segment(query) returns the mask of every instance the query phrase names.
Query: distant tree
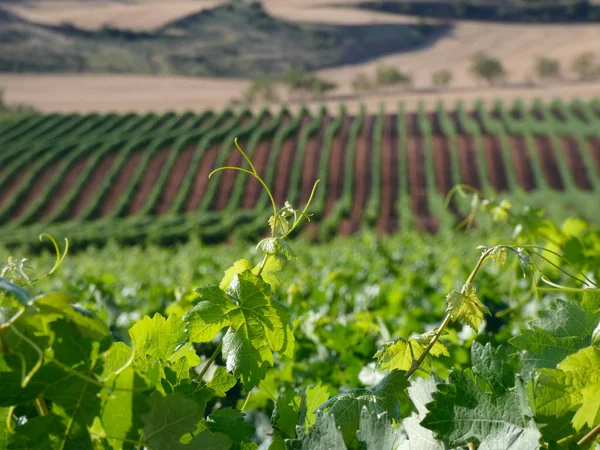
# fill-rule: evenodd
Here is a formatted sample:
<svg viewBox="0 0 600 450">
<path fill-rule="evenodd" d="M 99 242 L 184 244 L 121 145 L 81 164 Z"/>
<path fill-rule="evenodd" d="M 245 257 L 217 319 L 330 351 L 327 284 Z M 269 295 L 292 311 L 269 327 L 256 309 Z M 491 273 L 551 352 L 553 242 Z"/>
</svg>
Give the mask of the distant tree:
<svg viewBox="0 0 600 450">
<path fill-rule="evenodd" d="M 444 87 L 448 86 L 451 82 L 453 78 L 452 72 L 446 69 L 445 69 L 434 72 L 432 75 L 432 82 L 434 86 L 439 87 Z"/>
<path fill-rule="evenodd" d="M 352 80 L 351 84 L 352 88 L 355 93 L 365 92 L 371 90 L 373 87 L 373 83 L 370 79 L 366 74 L 361 72 Z"/>
<path fill-rule="evenodd" d="M 382 65 L 377 68 L 376 75 L 376 84 L 379 86 L 392 86 L 399 85 L 410 86 L 412 83 L 412 77 L 409 75 L 401 72 L 393 67 L 387 67 Z"/>
<path fill-rule="evenodd" d="M 507 74 L 500 60 L 489 56 L 482 52 L 479 52 L 472 57 L 472 63 L 471 70 L 474 75 L 479 79 L 486 81 L 490 86 L 497 82 L 506 79 Z"/>
<path fill-rule="evenodd" d="M 302 69 L 293 68 L 287 71 L 281 78 L 281 80 L 288 88 L 290 95 L 299 94 L 309 94 L 321 98 L 331 91 L 337 89 L 337 84 L 330 81 L 319 78 L 315 75 Z"/>
<path fill-rule="evenodd" d="M 571 69 L 577 74 L 579 81 L 585 81 L 593 79 L 600 75 L 600 68 L 596 64 L 596 60 L 595 55 L 591 52 L 585 52 L 576 57 L 572 64 Z"/>
<path fill-rule="evenodd" d="M 253 80 L 248 88 L 244 93 L 241 102 L 245 104 L 250 105 L 258 101 L 262 101 L 270 103 L 279 101 L 279 98 L 277 94 L 275 82 L 271 77 L 260 77 Z"/>
<path fill-rule="evenodd" d="M 560 62 L 556 59 L 545 57 L 537 57 L 535 63 L 535 72 L 538 78 L 542 80 L 555 79 L 560 78 L 561 75 Z"/>
</svg>

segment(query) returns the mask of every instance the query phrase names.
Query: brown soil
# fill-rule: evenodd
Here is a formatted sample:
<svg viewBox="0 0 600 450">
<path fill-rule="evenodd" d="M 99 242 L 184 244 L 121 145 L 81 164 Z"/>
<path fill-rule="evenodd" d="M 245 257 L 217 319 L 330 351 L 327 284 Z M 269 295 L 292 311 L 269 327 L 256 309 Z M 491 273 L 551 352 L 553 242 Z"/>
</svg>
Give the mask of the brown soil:
<svg viewBox="0 0 600 450">
<path fill-rule="evenodd" d="M 488 175 L 492 186 L 496 192 L 501 192 L 508 191 L 508 185 L 506 177 L 506 172 L 503 159 L 501 143 L 497 137 L 490 135 L 483 135 L 482 138 L 486 161 L 488 168 Z"/>
<path fill-rule="evenodd" d="M 112 211 L 131 180 L 131 176 L 135 171 L 141 159 L 142 159 L 144 150 L 140 150 L 133 153 L 125 163 L 119 174 L 118 174 L 116 182 L 111 186 L 110 191 L 104 199 L 98 211 L 98 216 L 101 217 L 108 215 Z"/>
<path fill-rule="evenodd" d="M 596 167 L 597 174 L 600 175 L 600 139 L 598 138 L 592 138 L 588 140 L 590 152 L 595 163 Z"/>
<path fill-rule="evenodd" d="M 167 180 L 166 185 L 162 194 L 157 208 L 156 209 L 157 214 L 163 214 L 168 211 L 178 192 L 184 177 L 189 169 L 189 164 L 195 151 L 197 151 L 197 145 L 190 145 L 183 150 L 179 155 Z"/>
<path fill-rule="evenodd" d="M 301 205 L 306 204 L 310 196 L 314 184 L 318 178 L 319 172 L 320 155 L 322 151 L 323 143 L 327 128 L 329 127 L 332 121 L 330 117 L 325 117 L 319 130 L 316 135 L 309 139 L 305 150 L 303 171 L 302 174 L 302 185 L 300 193 L 300 201 Z"/>
<path fill-rule="evenodd" d="M 44 192 L 48 184 L 63 163 L 63 161 L 57 160 L 51 163 L 41 174 L 33 180 L 23 199 L 19 202 L 17 206 L 13 211 L 11 218 L 14 219 L 21 217 L 29 208 L 31 203 Z"/>
<path fill-rule="evenodd" d="M 370 150 L 372 143 L 374 116 L 367 116 L 364 123 L 362 133 L 357 142 L 355 165 L 355 172 L 354 201 L 352 207 L 350 218 L 343 221 L 340 226 L 340 230 L 342 234 L 354 234 L 359 228 L 361 217 L 368 199 L 370 189 L 371 177 L 371 159 Z"/>
<path fill-rule="evenodd" d="M 407 116 L 407 156 L 409 183 L 409 188 L 412 210 L 415 221 L 418 227 L 425 231 L 432 232 L 436 232 L 439 227 L 439 223 L 435 218 L 431 216 L 428 206 L 428 201 L 427 186 L 425 164 L 425 148 L 423 138 L 420 134 L 418 128 L 416 115 L 412 114 Z"/>
<path fill-rule="evenodd" d="M 586 190 L 592 190 L 593 186 L 588 177 L 584 161 L 580 153 L 576 140 L 571 137 L 564 137 L 561 141 L 561 145 L 576 185 L 581 189 Z"/>
<path fill-rule="evenodd" d="M 264 189 L 258 180 L 253 177 L 247 177 L 247 181 L 244 194 L 242 201 L 242 207 L 246 209 L 252 209 L 256 204 L 260 196 L 263 189 Z M 256 146 L 253 162 L 259 174 L 263 177 L 265 172 L 271 150 L 272 143 L 271 139 L 264 139 Z M 283 125 L 285 127 L 285 121 Z"/>
<path fill-rule="evenodd" d="M 344 170 L 346 162 L 347 148 L 347 144 L 349 133 L 352 123 L 352 117 L 345 115 L 340 133 L 333 139 L 329 165 L 327 189 L 327 196 L 325 204 L 325 212 L 324 217 L 328 216 L 336 201 L 342 196 L 344 184 Z M 325 189 L 325 187 L 320 188 Z"/>
<path fill-rule="evenodd" d="M 287 197 L 288 193 L 288 184 L 290 177 L 293 162 L 295 158 L 297 144 L 296 146 L 297 136 L 286 140 L 282 147 L 279 157 L 275 174 L 273 195 L 277 205 L 283 204 Z"/>
<path fill-rule="evenodd" d="M 193 182 L 184 207 L 184 213 L 192 213 L 197 209 L 206 190 L 209 181 L 208 176 L 214 168 L 220 146 L 220 144 L 216 143 L 210 146 L 210 147 L 203 157 Z"/>
<path fill-rule="evenodd" d="M 12 194 L 15 190 L 20 185 L 24 178 L 28 175 L 30 170 L 34 168 L 29 165 L 25 169 L 21 169 L 8 175 L 9 179 L 6 186 L 2 191 L 2 195 L 0 195 L 0 207 L 5 203 L 11 198 Z"/>
<path fill-rule="evenodd" d="M 130 204 L 128 210 L 128 215 L 132 215 L 137 213 L 143 209 L 156 181 L 163 169 L 169 153 L 169 149 L 162 149 L 153 156 L 146 169 L 138 185 L 133 194 L 133 199 Z"/>
<path fill-rule="evenodd" d="M 481 188 L 481 180 L 479 179 L 479 175 L 477 163 L 477 150 L 473 136 L 465 135 L 459 135 L 457 138 L 458 153 L 460 164 L 462 183 L 473 187 L 479 189 Z"/>
<path fill-rule="evenodd" d="M 248 175 L 232 170 L 228 170 L 221 172 L 221 178 L 219 182 L 219 187 L 214 204 L 217 210 L 221 210 L 226 207 L 230 200 L 232 192 L 238 177 L 242 176 L 246 177 Z M 246 163 L 243 159 L 241 154 L 237 149 L 233 143 L 232 144 L 229 149 L 229 153 L 224 166 L 237 167 L 243 166 L 246 167 Z M 243 150 L 246 146 L 246 141 L 239 143 Z"/>
<path fill-rule="evenodd" d="M 378 223 L 377 228 L 380 234 L 396 232 L 400 223 L 397 215 L 396 206 L 399 188 L 398 161 L 398 150 L 397 115 L 388 115 L 385 120 L 382 144 L 382 176 L 381 180 L 382 184 L 381 197 L 381 217 Z"/>
<path fill-rule="evenodd" d="M 534 190 L 536 186 L 532 166 L 524 137 L 520 135 L 511 135 L 509 138 L 517 180 L 523 189 L 528 192 Z"/>
<path fill-rule="evenodd" d="M 558 190 L 564 190 L 564 184 L 561 178 L 560 172 L 554 153 L 554 151 L 551 140 L 545 136 L 535 136 L 535 147 L 541 161 L 541 164 L 544 174 L 549 186 L 553 189 Z"/>
<path fill-rule="evenodd" d="M 69 218 L 78 218 L 82 212 L 86 209 L 90 200 L 95 197 L 97 191 L 102 184 L 107 173 L 112 166 L 118 154 L 116 151 L 111 153 L 102 159 L 96 170 L 94 170 L 90 179 L 83 185 L 83 189 L 75 201 L 72 209 L 69 214 Z"/>
<path fill-rule="evenodd" d="M 88 162 L 88 158 L 82 158 L 74 164 L 65 177 L 61 181 L 57 189 L 44 206 L 40 214 L 40 218 L 45 218 L 58 207 L 64 198 L 79 178 L 83 170 Z"/>
</svg>

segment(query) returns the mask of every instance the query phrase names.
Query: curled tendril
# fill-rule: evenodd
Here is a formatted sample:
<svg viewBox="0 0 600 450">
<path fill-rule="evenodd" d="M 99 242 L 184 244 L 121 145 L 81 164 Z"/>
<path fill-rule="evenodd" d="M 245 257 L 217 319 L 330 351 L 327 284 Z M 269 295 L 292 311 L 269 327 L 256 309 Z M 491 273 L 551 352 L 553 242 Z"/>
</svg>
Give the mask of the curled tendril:
<svg viewBox="0 0 600 450">
<path fill-rule="evenodd" d="M 51 241 L 54 247 L 56 255 L 56 260 L 54 265 L 50 271 L 34 280 L 29 283 L 30 284 L 37 282 L 49 276 L 55 272 L 62 264 L 68 252 L 69 248 L 69 241 L 65 237 L 65 247 L 62 253 L 58 244 L 54 238 L 50 235 L 46 233 L 42 233 L 39 237 L 40 241 L 42 241 L 46 238 Z"/>
</svg>

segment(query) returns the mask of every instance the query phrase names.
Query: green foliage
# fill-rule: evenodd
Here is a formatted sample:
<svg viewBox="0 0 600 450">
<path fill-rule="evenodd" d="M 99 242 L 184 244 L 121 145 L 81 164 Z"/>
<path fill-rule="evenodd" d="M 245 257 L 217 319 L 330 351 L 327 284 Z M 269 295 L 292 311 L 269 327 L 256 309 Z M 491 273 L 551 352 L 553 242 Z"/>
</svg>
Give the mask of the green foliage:
<svg viewBox="0 0 600 450">
<path fill-rule="evenodd" d="M 452 72 L 446 68 L 441 70 L 437 71 L 432 74 L 432 84 L 437 87 L 446 87 L 452 82 L 453 76 Z"/>
<path fill-rule="evenodd" d="M 353 91 L 357 93 L 361 93 L 370 91 L 373 87 L 373 83 L 371 79 L 366 74 L 361 72 L 355 76 L 352 80 L 351 85 Z"/>
<path fill-rule="evenodd" d="M 409 87 L 412 83 L 412 78 L 410 75 L 403 73 L 394 67 L 389 67 L 381 65 L 377 67 L 375 78 L 375 83 L 379 86 L 395 86 L 399 85 Z"/>
<path fill-rule="evenodd" d="M 560 64 L 559 60 L 547 57 L 537 57 L 535 63 L 535 72 L 539 79 L 544 80 L 552 79 L 556 79 L 561 77 L 561 71 Z"/>
<path fill-rule="evenodd" d="M 577 76 L 580 81 L 587 81 L 592 80 L 600 76 L 600 64 L 597 63 L 595 54 L 591 52 L 586 52 L 577 56 L 573 61 L 571 67 L 572 70 Z"/>
<path fill-rule="evenodd" d="M 481 52 L 474 55 L 472 59 L 471 71 L 476 78 L 486 81 L 489 85 L 493 85 L 500 81 L 504 80 L 506 78 L 507 74 L 500 60 L 489 56 Z"/>
</svg>

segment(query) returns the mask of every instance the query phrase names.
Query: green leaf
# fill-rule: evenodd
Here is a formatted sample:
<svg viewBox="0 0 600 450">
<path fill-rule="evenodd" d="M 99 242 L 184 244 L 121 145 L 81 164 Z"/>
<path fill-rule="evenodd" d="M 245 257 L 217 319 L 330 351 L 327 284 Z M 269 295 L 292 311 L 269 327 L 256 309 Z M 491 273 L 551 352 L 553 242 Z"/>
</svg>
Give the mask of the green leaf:
<svg viewBox="0 0 600 450">
<path fill-rule="evenodd" d="M 34 299 L 34 303 L 36 308 L 36 315 L 43 315 L 45 320 L 52 321 L 61 318 L 66 318 L 77 326 L 82 335 L 92 339 L 101 340 L 109 336 L 108 328 L 104 322 L 94 316 L 94 315 L 72 305 L 77 300 L 73 297 L 65 294 L 57 293 L 53 293 L 47 295 L 39 296 Z"/>
<path fill-rule="evenodd" d="M 103 401 L 100 418 L 102 427 L 107 437 L 107 441 L 114 450 L 123 448 L 123 440 L 137 441 L 144 425 L 142 418 L 148 410 L 145 398 L 144 388 L 147 387 L 140 376 L 136 374 L 132 368 L 128 368 L 118 375 L 109 385 Z"/>
<path fill-rule="evenodd" d="M 420 424 L 435 432 L 435 437 L 450 447 L 465 446 L 470 442 L 480 442 L 479 449 L 515 449 L 531 450 L 539 448 L 540 435 L 532 421 L 532 414 L 528 406 L 527 398 L 521 383 L 517 382 L 515 388 L 509 389 L 503 388 L 503 375 L 492 374 L 490 370 L 483 369 L 484 365 L 492 363 L 494 367 L 500 367 L 502 372 L 506 373 L 508 369 L 504 369 L 502 363 L 490 360 L 504 357 L 501 353 L 476 347 L 472 354 L 473 365 L 478 373 L 491 385 L 497 388 L 492 392 L 483 391 L 465 372 L 453 371 L 445 384 L 438 384 L 436 392 L 432 394 L 433 401 L 426 405 L 429 411 Z"/>
<path fill-rule="evenodd" d="M 307 388 L 302 394 L 301 399 L 299 424 L 304 425 L 305 431 L 316 422 L 316 413 L 320 405 L 327 401 L 329 397 L 329 392 L 327 388 L 319 383 L 316 386 Z"/>
<path fill-rule="evenodd" d="M 287 258 L 288 260 L 296 256 L 289 245 L 284 239 L 277 237 L 272 237 L 270 238 L 266 238 L 262 240 L 257 244 L 256 248 L 258 250 L 266 255 L 275 255 L 279 254 Z"/>
<path fill-rule="evenodd" d="M 480 328 L 483 318 L 483 314 L 491 314 L 489 310 L 477 297 L 475 287 L 471 284 L 465 284 L 460 292 L 456 291 L 451 292 L 446 296 L 447 310 L 453 321 L 459 321 L 468 325 L 476 331 Z"/>
<path fill-rule="evenodd" d="M 183 322 L 181 318 L 173 314 L 166 318 L 157 313 L 151 318 L 146 316 L 135 324 L 129 331 L 133 348 L 137 358 L 141 361 L 146 361 L 150 358 L 156 360 L 168 361 L 180 346 L 186 342 L 187 338 Z"/>
<path fill-rule="evenodd" d="M 515 371 L 513 367 L 509 362 L 508 351 L 502 346 L 494 349 L 489 342 L 484 346 L 475 341 L 472 345 L 471 351 L 473 360 L 472 366 L 472 370 L 475 375 L 485 381 L 493 392 L 500 393 L 504 392 L 514 386 L 515 376 Z"/>
<path fill-rule="evenodd" d="M 260 275 L 265 282 L 267 283 L 274 289 L 281 285 L 281 281 L 277 275 L 283 268 L 282 262 L 280 256 L 275 255 L 266 259 L 265 265 L 259 264 L 251 271 L 257 276 L 262 266 L 262 271 Z"/>
<path fill-rule="evenodd" d="M 415 378 L 411 380 L 411 384 L 408 390 L 408 394 L 417 410 L 417 413 L 413 413 L 402 421 L 402 424 L 408 437 L 408 441 L 406 441 L 401 445 L 400 450 L 411 450 L 415 449 L 424 450 L 444 450 L 446 447 L 443 443 L 435 439 L 434 433 L 430 430 L 421 426 L 421 422 L 428 412 L 426 405 L 433 400 L 433 394 L 436 390 L 436 386 L 441 381 L 433 376 L 429 378 Z"/>
<path fill-rule="evenodd" d="M 547 368 L 554 369 L 560 361 L 582 348 L 589 346 L 592 341 L 592 335 L 597 324 L 600 319 L 600 311 L 595 311 L 594 297 L 585 297 L 581 305 L 574 301 L 557 300 L 551 309 L 542 311 L 537 319 L 530 323 L 531 329 L 527 330 L 522 330 L 520 334 L 509 340 L 511 344 L 523 351 L 521 356 L 522 362 L 522 374 L 528 379 L 536 369 Z"/>
<path fill-rule="evenodd" d="M 360 422 L 360 428 L 357 434 L 359 440 L 367 450 L 395 450 L 399 444 L 403 439 L 391 422 L 387 417 L 387 413 L 376 414 L 365 407 L 361 409 Z"/>
<path fill-rule="evenodd" d="M 586 428 L 592 428 L 600 423 L 600 349 L 596 347 L 587 347 L 568 357 L 558 365 L 557 369 L 544 369 L 540 370 L 534 385 L 535 406 L 536 414 L 552 416 L 561 416 L 571 412 L 576 412 L 571 421 L 576 431 Z"/>
<path fill-rule="evenodd" d="M 290 439 L 296 437 L 296 427 L 299 423 L 300 409 L 300 405 L 302 401 L 301 395 L 297 395 L 296 390 L 290 389 L 278 397 L 275 403 L 275 407 L 272 414 L 271 421 L 275 429 L 283 433 L 284 437 Z"/>
<path fill-rule="evenodd" d="M 237 261 L 229 268 L 225 271 L 224 276 L 219 286 L 220 290 L 226 291 L 230 284 L 233 279 L 234 275 L 239 274 L 247 270 L 251 270 L 253 268 L 253 264 L 249 260 L 245 259 L 242 259 Z"/>
<path fill-rule="evenodd" d="M 187 398 L 180 392 L 163 397 L 156 394 L 150 398 L 150 411 L 144 418 L 145 426 L 143 432 L 144 438 L 151 450 L 174 449 L 199 449 L 218 448 L 229 449 L 232 442 L 227 438 L 215 436 L 208 432 L 199 434 L 186 445 L 182 444 L 181 440 L 185 435 L 195 432 L 199 423 L 202 419 L 203 409 L 192 400 Z M 215 441 L 224 446 L 219 447 L 214 445 Z"/>
<path fill-rule="evenodd" d="M 372 413 L 379 414 L 386 413 L 389 420 L 399 420 L 400 408 L 400 402 L 404 400 L 409 401 L 404 390 L 409 386 L 404 371 L 393 370 L 372 389 L 354 389 L 340 394 L 332 398 L 320 407 L 317 411 L 325 411 L 335 418 L 335 422 L 341 430 L 345 442 L 348 447 L 354 447 L 357 443 L 356 433 L 359 428 L 362 408 L 366 406 Z"/>
<path fill-rule="evenodd" d="M 225 397 L 226 393 L 235 386 L 236 380 L 223 366 L 219 366 L 215 371 L 211 379 L 207 384 L 207 388 L 211 390 L 215 396 L 221 397 Z"/>
<path fill-rule="evenodd" d="M 200 295 L 200 301 L 185 317 L 190 340 L 194 342 L 208 342 L 224 327 L 230 327 L 223 340 L 223 354 L 227 368 L 249 388 L 256 386 L 265 375 L 267 367 L 274 364 L 273 352 L 278 352 L 289 357 L 293 355 L 294 338 L 291 327 L 289 310 L 273 299 L 270 286 L 250 271 L 235 275 L 227 291 L 223 292 L 216 286 L 206 286 L 196 290 Z"/>
<path fill-rule="evenodd" d="M 20 286 L 12 282 L 4 277 L 0 277 L 0 291 L 5 293 L 14 295 L 19 301 L 22 305 L 27 306 L 30 304 L 33 297 L 32 295 Z"/>
<path fill-rule="evenodd" d="M 326 413 L 319 413 L 316 418 L 316 422 L 307 435 L 303 437 L 299 448 L 302 450 L 345 450 L 346 446 L 341 432 L 336 425 L 336 420 L 332 414 Z"/>
<path fill-rule="evenodd" d="M 105 355 L 101 378 L 105 379 L 126 366 L 130 359 L 133 353 L 133 349 L 122 342 L 114 342 L 108 350 Z"/>
<path fill-rule="evenodd" d="M 244 420 L 244 413 L 230 408 L 224 408 L 213 412 L 205 423 L 205 425 L 212 433 L 220 433 L 227 436 L 234 442 L 240 442 L 248 439 L 254 435 L 255 431 L 254 426 Z"/>
<path fill-rule="evenodd" d="M 392 370 L 396 369 L 407 371 L 412 367 L 413 362 L 419 359 L 427 346 L 435 334 L 435 329 L 434 331 L 420 335 L 410 339 L 398 338 L 387 342 L 381 346 L 375 356 L 378 360 L 378 367 L 383 370 L 387 369 Z M 422 367 L 427 371 L 430 365 L 430 359 L 429 355 L 436 356 L 444 355 L 449 356 L 448 350 L 444 344 L 438 340 L 430 350 L 428 355 L 422 363 Z"/>
</svg>

